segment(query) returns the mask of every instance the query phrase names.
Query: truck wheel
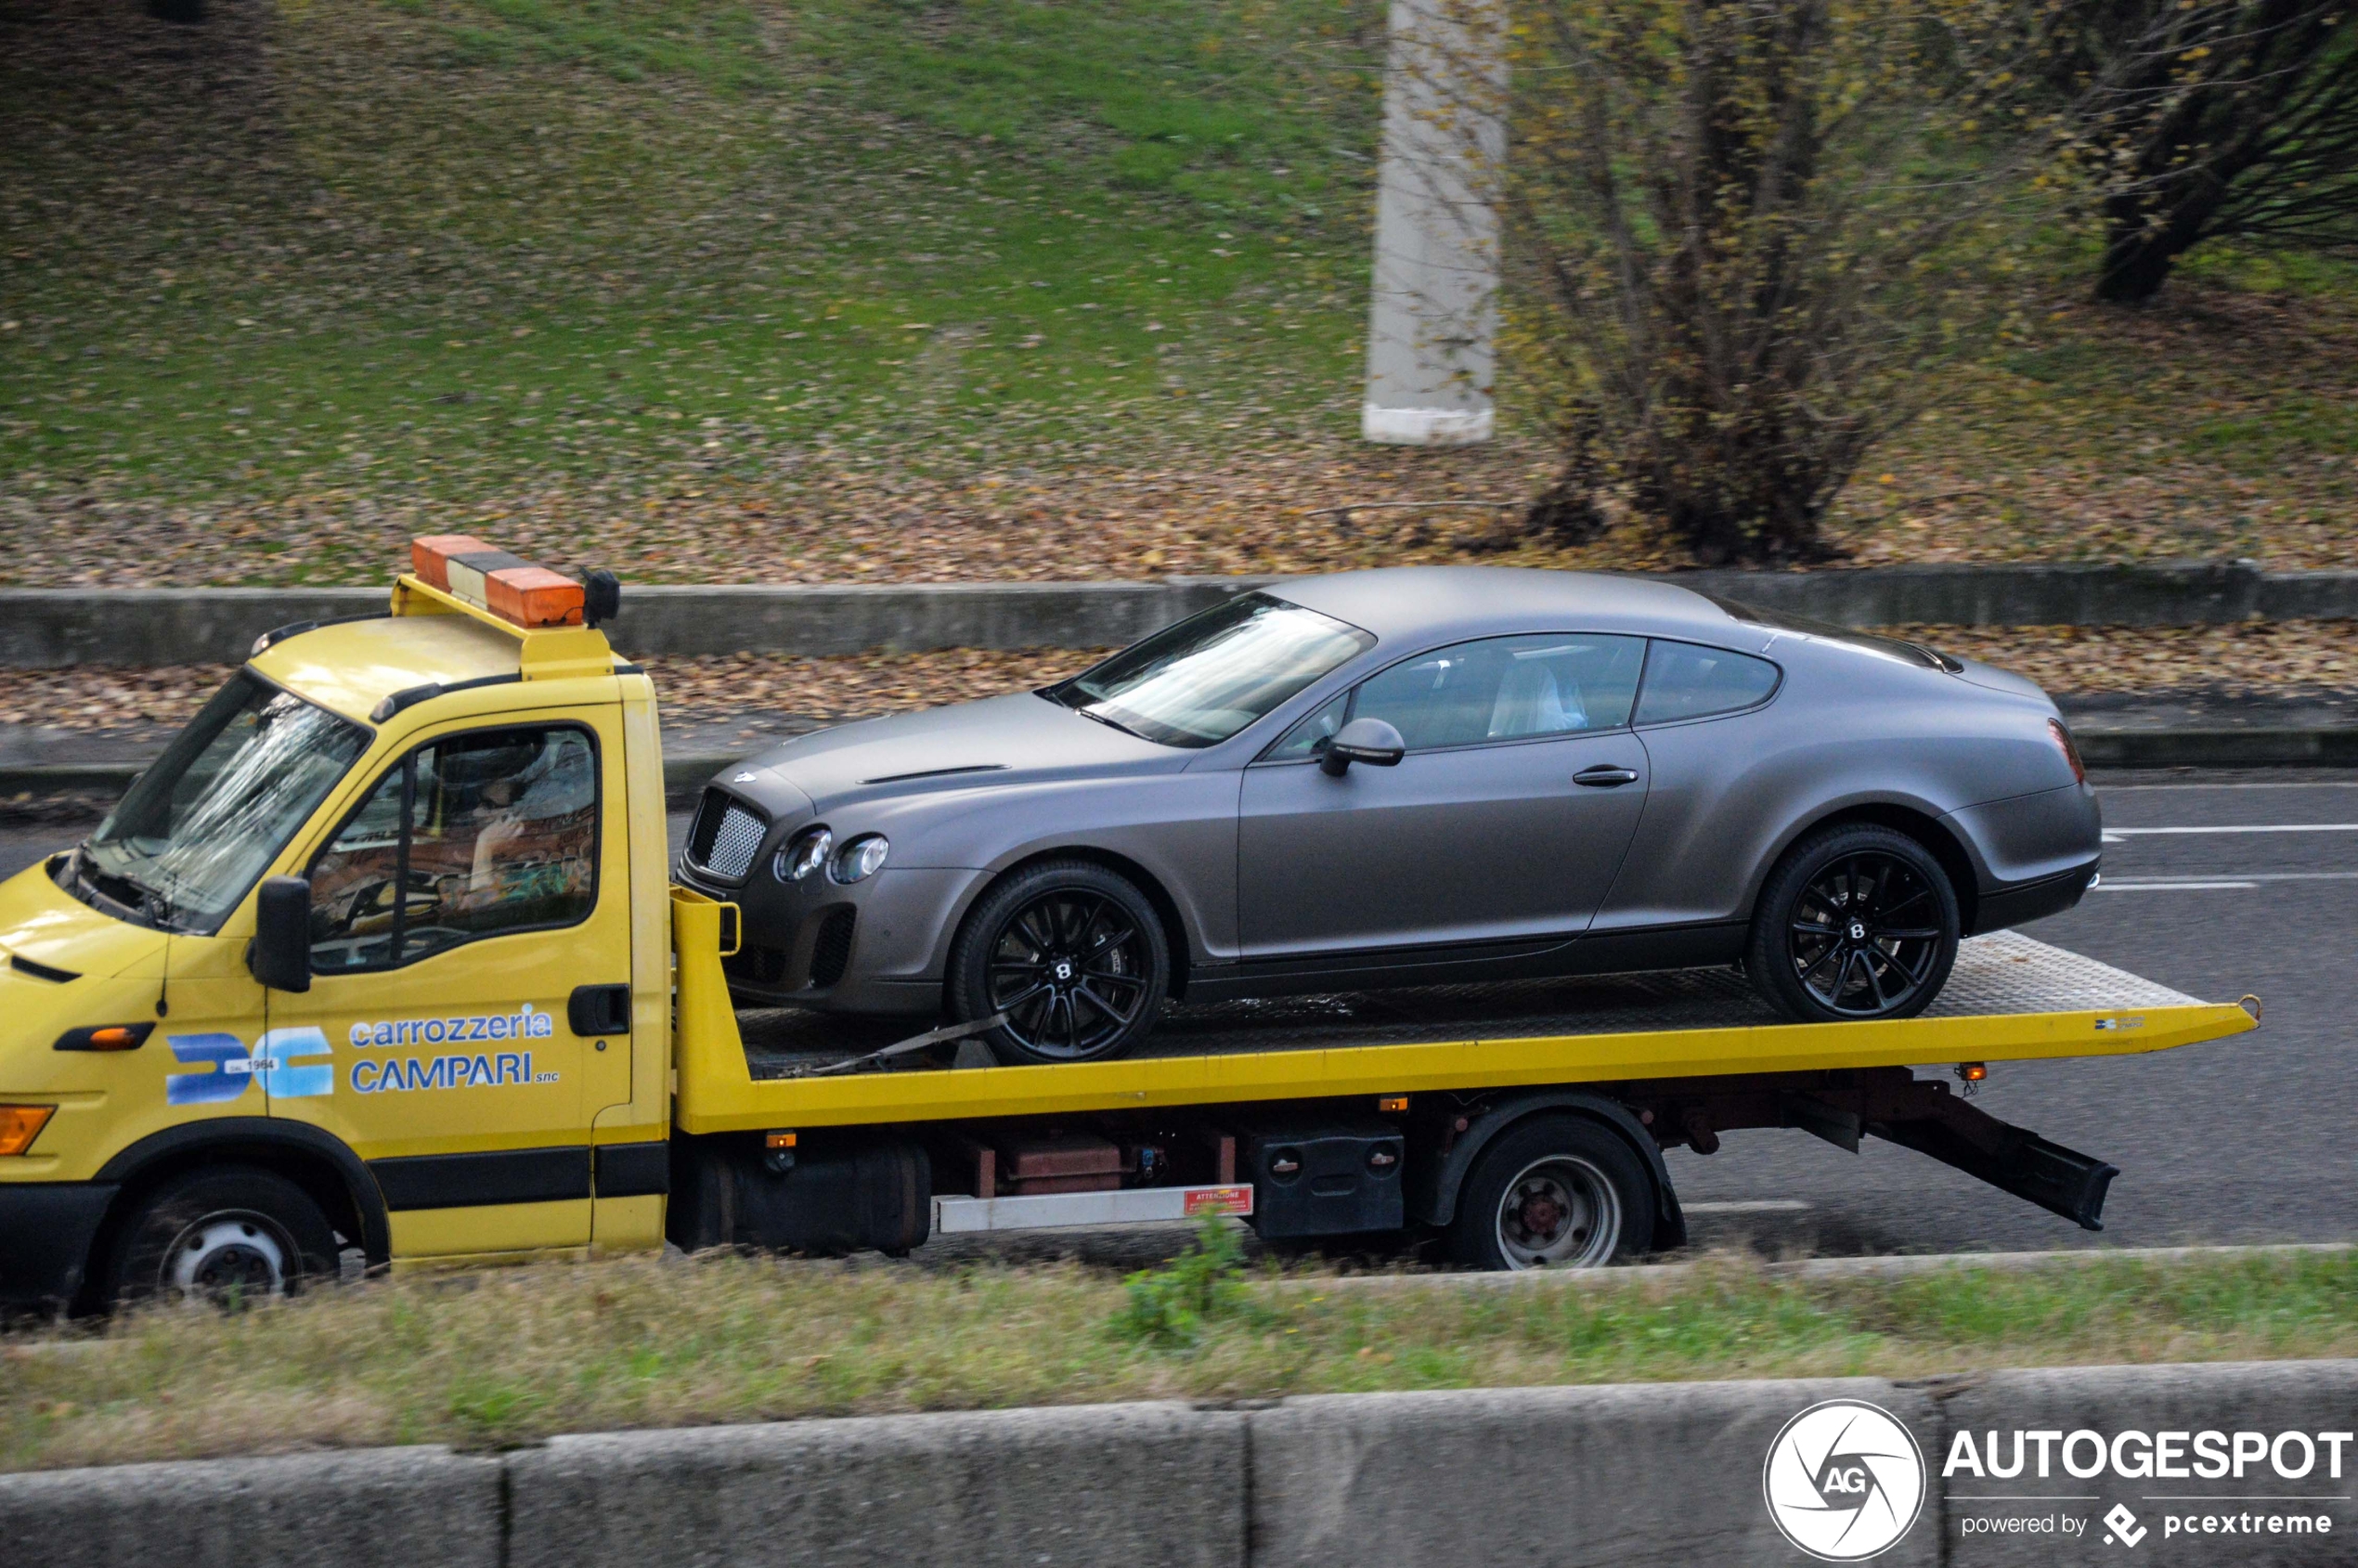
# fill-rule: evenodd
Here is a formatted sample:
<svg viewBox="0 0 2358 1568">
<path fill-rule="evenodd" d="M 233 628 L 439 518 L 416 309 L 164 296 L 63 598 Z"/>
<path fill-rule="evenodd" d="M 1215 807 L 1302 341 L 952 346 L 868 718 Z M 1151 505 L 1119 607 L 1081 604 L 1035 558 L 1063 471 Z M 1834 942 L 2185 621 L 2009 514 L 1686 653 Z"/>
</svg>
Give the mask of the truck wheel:
<svg viewBox="0 0 2358 1568">
<path fill-rule="evenodd" d="M 1758 993 L 1786 1017 L 1804 1022 L 1905 1018 L 1920 1013 L 1938 995 L 1953 965 L 1961 930 L 1959 901 L 1946 871 L 1919 842 L 1892 829 L 1859 823 L 1806 836 L 1780 861 L 1763 888 L 1747 944 L 1745 969 Z"/>
<path fill-rule="evenodd" d="M 1479 1158 L 1458 1195 L 1455 1218 L 1448 1229 L 1449 1254 L 1458 1263 L 1492 1270 L 1601 1266 L 1651 1251 L 1656 1205 L 1652 1180 L 1640 1158 L 1616 1134 L 1584 1116 L 1548 1115 L 1523 1121 L 1499 1136 Z"/>
<path fill-rule="evenodd" d="M 106 1300 L 115 1303 L 174 1296 L 233 1303 L 259 1297 L 299 1294 L 307 1285 L 335 1279 L 339 1265 L 335 1235 L 318 1205 L 292 1182 L 267 1171 L 245 1166 L 220 1166 L 190 1172 L 168 1180 L 146 1196 L 128 1215 L 113 1248 L 106 1280 Z"/>
<path fill-rule="evenodd" d="M 988 890 L 968 917 L 952 951 L 947 989 L 950 1010 L 958 1020 L 978 1019 L 1004 1011 L 1010 1021 L 986 1037 L 1001 1060 L 1012 1064 L 1101 1061 L 1124 1054 L 1150 1030 L 1167 992 L 1171 965 L 1163 927 L 1154 908 L 1132 883 L 1102 866 L 1082 861 L 1055 861 L 1026 869 Z"/>
</svg>

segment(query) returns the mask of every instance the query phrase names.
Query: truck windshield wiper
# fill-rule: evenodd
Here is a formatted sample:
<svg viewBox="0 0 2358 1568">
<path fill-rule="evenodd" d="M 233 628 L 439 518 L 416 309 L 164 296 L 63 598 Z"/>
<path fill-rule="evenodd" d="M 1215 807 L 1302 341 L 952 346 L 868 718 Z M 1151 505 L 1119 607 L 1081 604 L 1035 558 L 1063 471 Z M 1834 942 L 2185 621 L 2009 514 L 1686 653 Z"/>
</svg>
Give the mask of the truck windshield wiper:
<svg viewBox="0 0 2358 1568">
<path fill-rule="evenodd" d="M 97 862 L 85 840 L 74 849 L 69 869 L 77 886 L 87 888 L 89 894 L 126 912 L 130 915 L 158 929 L 171 928 L 174 906 L 166 895 L 134 877 L 104 870 Z"/>
</svg>

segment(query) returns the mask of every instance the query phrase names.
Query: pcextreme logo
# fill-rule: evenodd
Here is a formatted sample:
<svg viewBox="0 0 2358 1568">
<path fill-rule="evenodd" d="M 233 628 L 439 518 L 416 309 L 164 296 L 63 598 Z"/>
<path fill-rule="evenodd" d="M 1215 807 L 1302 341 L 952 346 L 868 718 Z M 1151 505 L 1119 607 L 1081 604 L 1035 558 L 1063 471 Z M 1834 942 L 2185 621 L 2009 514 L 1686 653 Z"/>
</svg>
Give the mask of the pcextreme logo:
<svg viewBox="0 0 2358 1568">
<path fill-rule="evenodd" d="M 1926 1490 L 1926 1463 L 1911 1432 L 1886 1410 L 1863 1401 L 1837 1399 L 1812 1406 L 1788 1421 L 1772 1441 L 1763 1471 L 1764 1495 L 1769 1515 L 1781 1533 L 1797 1549 L 1820 1561 L 1848 1562 L 1873 1558 L 1904 1538 L 1921 1512 Z"/>
</svg>

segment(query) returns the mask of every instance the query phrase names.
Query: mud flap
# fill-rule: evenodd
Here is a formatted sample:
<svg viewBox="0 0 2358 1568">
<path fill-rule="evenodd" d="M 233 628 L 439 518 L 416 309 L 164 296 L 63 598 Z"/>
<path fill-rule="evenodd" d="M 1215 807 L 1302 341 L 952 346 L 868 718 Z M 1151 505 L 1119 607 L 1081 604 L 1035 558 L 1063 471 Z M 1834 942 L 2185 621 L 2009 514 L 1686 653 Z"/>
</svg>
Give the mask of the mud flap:
<svg viewBox="0 0 2358 1568">
<path fill-rule="evenodd" d="M 2092 1231 L 2101 1231 L 2103 1206 L 2118 1168 L 1996 1120 L 1960 1101 L 1951 1100 L 1939 1119 L 1869 1123 L 1871 1134 L 1921 1152 Z"/>
</svg>

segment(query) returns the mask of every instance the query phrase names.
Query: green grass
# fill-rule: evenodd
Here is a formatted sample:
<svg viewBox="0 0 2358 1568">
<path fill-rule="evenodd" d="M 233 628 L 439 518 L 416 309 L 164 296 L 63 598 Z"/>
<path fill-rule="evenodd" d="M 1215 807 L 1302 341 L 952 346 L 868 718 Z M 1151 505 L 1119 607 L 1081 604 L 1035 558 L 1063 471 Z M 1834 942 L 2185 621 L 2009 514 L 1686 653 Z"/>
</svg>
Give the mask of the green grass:
<svg viewBox="0 0 2358 1568">
<path fill-rule="evenodd" d="M 883 442 L 953 459 L 1030 442 L 1153 436 L 1187 399 L 1316 419 L 1354 371 L 1380 8 L 1369 0 L 1118 0 L 1086 6 L 993 0 L 716 6 L 676 0 L 381 0 L 218 9 L 206 28 L 144 44 L 136 8 L 0 56 L 0 487 L 207 499 L 332 490 L 426 495 L 463 503 L 594 478 L 631 493 L 757 472 L 797 445 Z"/>
<path fill-rule="evenodd" d="M 1355 442 L 1384 8 L 1378 0 L 225 0 L 194 30 L 150 20 L 136 0 L 19 0 L 0 11 L 0 583 L 380 581 L 412 531 L 465 526 L 564 564 L 612 564 L 635 580 L 788 580 L 1302 571 L 1440 559 L 1625 568 L 1684 564 L 1639 522 L 1578 548 L 1539 540 L 1489 554 L 1500 512 L 1332 513 L 1341 503 L 1529 495 L 1552 468 L 1521 366 L 1502 367 L 1501 442 L 1458 452 L 1367 448 Z M 2059 230 L 2024 241 L 2022 271 L 1992 279 L 1993 326 L 1938 370 L 1933 414 L 1876 452 L 1833 509 L 1831 534 L 1860 561 L 2253 555 L 2282 566 L 2347 565 L 2358 529 L 2358 263 L 2219 245 L 2196 253 L 2155 309 L 2121 312 L 2088 303 L 2089 240 Z"/>
<path fill-rule="evenodd" d="M 1724 1260 L 1681 1276 L 1488 1288 L 1406 1280 L 1372 1286 L 1316 1274 L 1246 1276 L 1240 1291 L 1184 1263 L 1142 1283 L 1066 1265 L 926 1270 L 710 1257 L 401 1278 L 228 1315 L 201 1307 L 149 1311 L 57 1349 L 39 1338 L 0 1342 L 0 1468 L 22 1469 L 341 1445 L 434 1442 L 499 1446 L 557 1432 L 852 1414 L 1176 1397 L 1237 1398 L 1383 1390 L 1824 1375 L 1917 1377 L 2004 1367 L 2339 1356 L 2358 1353 L 2358 1255 L 2316 1253 L 1948 1272 L 1902 1277 L 1805 1280 Z"/>
</svg>

